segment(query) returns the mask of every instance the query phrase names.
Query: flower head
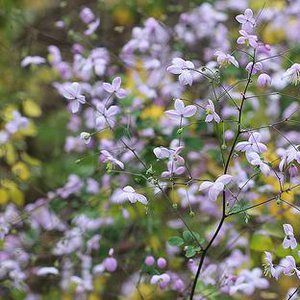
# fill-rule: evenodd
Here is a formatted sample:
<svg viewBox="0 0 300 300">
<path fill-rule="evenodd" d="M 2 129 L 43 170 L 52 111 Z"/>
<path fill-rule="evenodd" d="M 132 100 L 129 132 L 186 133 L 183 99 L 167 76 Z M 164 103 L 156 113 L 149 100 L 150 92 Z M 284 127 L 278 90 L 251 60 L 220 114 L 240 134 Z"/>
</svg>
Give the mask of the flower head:
<svg viewBox="0 0 300 300">
<path fill-rule="evenodd" d="M 218 63 L 221 67 L 226 66 L 230 64 L 235 65 L 233 66 L 239 67 L 239 64 L 237 60 L 233 56 L 229 54 L 225 54 L 224 52 L 220 51 L 216 51 L 215 54 L 216 57 L 217 55 L 217 61 Z"/>
<path fill-rule="evenodd" d="M 185 85 L 189 85 L 191 86 L 193 81 L 193 77 L 192 70 L 190 70 L 195 68 L 194 64 L 190 61 L 186 61 L 181 58 L 174 58 L 172 61 L 172 65 L 167 68 L 167 71 L 173 74 L 179 75 L 179 80 L 180 84 Z"/>
<path fill-rule="evenodd" d="M 222 120 L 221 119 L 219 115 L 215 112 L 215 108 L 213 102 L 210 100 L 208 100 L 209 104 L 206 107 L 206 112 L 207 116 L 206 117 L 205 122 L 210 122 L 214 120 L 218 123 Z"/>
<path fill-rule="evenodd" d="M 293 227 L 289 224 L 285 224 L 283 225 L 285 236 L 284 240 L 282 244 L 285 249 L 289 248 L 294 249 L 297 247 L 297 242 L 294 236 L 293 229 Z"/>
<path fill-rule="evenodd" d="M 289 80 L 289 81 L 295 85 L 297 85 L 300 80 L 300 64 L 296 63 L 286 70 L 287 71 L 283 74 L 283 78 L 285 78 Z"/>
<path fill-rule="evenodd" d="M 172 119 L 179 120 L 180 120 L 183 118 L 187 118 L 192 116 L 196 113 L 197 109 L 196 106 L 192 105 L 185 106 L 183 101 L 179 99 L 176 99 L 175 102 L 174 106 L 175 110 L 169 110 L 164 113 Z"/>
<path fill-rule="evenodd" d="M 244 14 L 240 14 L 236 16 L 236 20 L 241 24 L 242 24 L 242 29 L 246 30 L 247 31 L 252 30 L 250 29 L 256 26 L 256 22 L 254 17 L 253 16 L 253 12 L 251 9 L 247 8 L 244 12 Z"/>
<path fill-rule="evenodd" d="M 132 203 L 136 203 L 137 201 L 145 205 L 147 205 L 148 202 L 146 197 L 144 195 L 137 193 L 131 186 L 127 186 L 122 189 L 123 192 L 119 195 L 121 198 L 129 200 Z"/>
<path fill-rule="evenodd" d="M 245 30 L 240 30 L 239 32 L 241 36 L 237 39 L 237 43 L 240 44 L 244 44 L 249 45 L 254 48 L 256 48 L 258 44 L 257 42 L 258 40 L 257 36 L 255 35 L 248 34 Z"/>
<path fill-rule="evenodd" d="M 73 83 L 68 85 L 64 88 L 62 92 L 64 97 L 71 102 L 70 103 L 72 113 L 75 113 L 79 111 L 80 105 L 86 103 L 85 96 L 81 94 L 81 87 L 79 83 L 75 82 Z"/>
<path fill-rule="evenodd" d="M 104 90 L 111 94 L 115 94 L 117 98 L 121 99 L 126 97 L 128 94 L 128 93 L 125 89 L 121 88 L 121 78 L 119 77 L 117 77 L 113 79 L 112 84 L 104 82 L 103 85 Z"/>
<path fill-rule="evenodd" d="M 199 188 L 200 191 L 207 190 L 208 192 L 209 199 L 213 201 L 216 201 L 217 198 L 220 193 L 224 190 L 225 186 L 226 185 L 230 183 L 233 177 L 233 176 L 225 174 L 225 175 L 220 176 L 215 182 L 205 181 L 202 183 L 201 184 Z"/>
</svg>

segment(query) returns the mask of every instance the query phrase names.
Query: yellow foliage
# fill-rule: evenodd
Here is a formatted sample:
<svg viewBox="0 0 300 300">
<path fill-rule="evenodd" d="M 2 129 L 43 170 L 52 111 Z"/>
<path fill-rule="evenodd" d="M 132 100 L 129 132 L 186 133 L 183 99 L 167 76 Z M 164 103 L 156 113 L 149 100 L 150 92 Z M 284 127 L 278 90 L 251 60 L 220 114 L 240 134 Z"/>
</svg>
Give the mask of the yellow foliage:
<svg viewBox="0 0 300 300">
<path fill-rule="evenodd" d="M 23 181 L 24 181 L 28 180 L 30 176 L 30 172 L 26 164 L 22 162 L 17 162 L 12 168 L 12 172 Z"/>
<path fill-rule="evenodd" d="M 6 190 L 2 188 L 0 188 L 0 205 L 5 205 L 8 201 L 8 194 Z"/>
<path fill-rule="evenodd" d="M 127 298 L 122 297 L 121 299 L 123 300 L 127 299 L 128 300 L 140 300 L 142 295 L 144 300 L 150 300 L 154 299 L 154 293 L 153 293 L 155 288 L 151 285 L 143 283 L 140 283 L 137 291 L 136 287 L 132 294 L 126 297 Z M 160 290 L 156 291 L 159 292 L 159 291 Z"/>
<path fill-rule="evenodd" d="M 285 33 L 283 29 L 281 28 L 274 28 L 272 24 L 267 24 L 262 34 L 263 38 L 264 41 L 269 44 L 274 44 L 279 43 L 284 41 L 285 37 Z"/>
<path fill-rule="evenodd" d="M 2 180 L 2 187 L 6 189 L 10 200 L 16 204 L 16 205 L 21 206 L 24 204 L 24 195 L 22 191 L 18 189 L 17 184 L 12 181 L 7 179 L 3 179 L 5 180 Z"/>
<path fill-rule="evenodd" d="M 159 118 L 163 115 L 164 111 L 164 109 L 160 106 L 154 104 L 147 107 L 142 111 L 141 116 L 140 114 L 141 119 L 148 119 L 159 120 Z"/>
<path fill-rule="evenodd" d="M 41 111 L 40 107 L 32 100 L 28 99 L 23 102 L 23 110 L 26 116 L 31 117 L 39 117 L 41 115 Z"/>
<path fill-rule="evenodd" d="M 134 19 L 134 18 L 129 8 L 125 7 L 118 7 L 114 10 L 113 15 L 113 17 L 116 24 L 121 25 L 130 25 L 133 23 Z"/>
</svg>

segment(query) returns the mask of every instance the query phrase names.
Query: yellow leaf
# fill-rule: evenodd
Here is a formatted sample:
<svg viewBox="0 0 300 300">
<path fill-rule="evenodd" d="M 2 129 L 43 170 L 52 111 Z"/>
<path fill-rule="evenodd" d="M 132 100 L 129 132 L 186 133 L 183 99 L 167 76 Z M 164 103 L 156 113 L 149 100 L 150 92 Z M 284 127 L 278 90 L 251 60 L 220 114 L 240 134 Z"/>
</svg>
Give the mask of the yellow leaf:
<svg viewBox="0 0 300 300">
<path fill-rule="evenodd" d="M 27 181 L 30 176 L 30 173 L 28 167 L 22 162 L 17 162 L 12 168 L 12 172 L 23 181 Z"/>
<path fill-rule="evenodd" d="M 6 190 L 1 188 L 0 189 L 0 205 L 5 205 L 7 203 L 8 199 L 8 194 Z"/>
<path fill-rule="evenodd" d="M 16 186 L 12 186 L 8 191 L 10 197 L 13 202 L 18 206 L 22 206 L 24 203 L 24 195 Z"/>
<path fill-rule="evenodd" d="M 40 107 L 32 100 L 28 99 L 23 102 L 23 110 L 26 116 L 27 115 L 29 117 L 39 117 L 41 114 L 42 113 Z"/>
</svg>

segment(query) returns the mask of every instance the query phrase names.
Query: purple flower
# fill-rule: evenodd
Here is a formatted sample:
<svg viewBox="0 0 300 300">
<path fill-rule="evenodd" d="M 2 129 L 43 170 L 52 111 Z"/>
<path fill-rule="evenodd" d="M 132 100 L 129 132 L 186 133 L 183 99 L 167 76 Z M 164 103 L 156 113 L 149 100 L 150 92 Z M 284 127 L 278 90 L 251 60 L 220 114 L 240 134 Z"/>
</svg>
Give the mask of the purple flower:
<svg viewBox="0 0 300 300">
<path fill-rule="evenodd" d="M 295 85 L 297 85 L 300 79 L 300 65 L 299 63 L 294 63 L 290 68 L 289 67 L 283 75 L 283 78 L 285 78 L 289 80 L 289 81 Z"/>
<path fill-rule="evenodd" d="M 146 197 L 144 195 L 137 193 L 131 186 L 127 186 L 123 188 L 122 192 L 119 196 L 121 201 L 124 199 L 126 199 L 130 201 L 132 203 L 136 203 L 137 201 L 145 205 L 147 205 L 148 202 Z"/>
<path fill-rule="evenodd" d="M 263 73 L 259 75 L 257 81 L 257 85 L 260 87 L 266 87 L 271 85 L 271 81 L 272 81 L 270 76 L 268 74 L 264 73 Z"/>
<path fill-rule="evenodd" d="M 193 82 L 193 74 L 191 69 L 193 69 L 195 68 L 194 64 L 190 61 L 186 61 L 181 58 L 174 58 L 172 61 L 172 65 L 167 68 L 167 71 L 173 74 L 179 75 L 179 81 L 181 85 L 189 85 L 191 86 Z"/>
<path fill-rule="evenodd" d="M 116 271 L 118 265 L 117 260 L 113 257 L 108 257 L 104 260 L 103 264 L 106 270 L 111 273 Z"/>
<path fill-rule="evenodd" d="M 88 28 L 84 31 L 84 34 L 87 36 L 91 35 L 96 31 L 100 24 L 100 20 L 98 17 L 95 21 L 88 24 Z"/>
<path fill-rule="evenodd" d="M 241 36 L 237 39 L 237 43 L 240 44 L 244 44 L 249 45 L 254 48 L 256 48 L 258 44 L 257 43 L 258 39 L 256 35 L 252 35 L 248 34 L 245 30 L 240 30 L 239 32 Z"/>
<path fill-rule="evenodd" d="M 80 12 L 80 17 L 83 22 L 87 24 L 92 22 L 95 18 L 95 16 L 91 9 L 87 7 L 84 7 Z"/>
<path fill-rule="evenodd" d="M 253 16 L 253 12 L 251 9 L 247 8 L 244 12 L 244 14 L 241 14 L 236 16 L 236 20 L 241 24 L 242 24 L 242 29 L 243 29 L 247 31 L 252 30 L 250 29 L 256 26 L 256 22 L 254 17 Z"/>
<path fill-rule="evenodd" d="M 9 121 L 5 126 L 6 131 L 10 134 L 13 134 L 22 129 L 26 128 L 28 126 L 29 122 L 27 118 L 22 116 L 18 111 L 13 111 L 12 114 L 12 120 Z"/>
<path fill-rule="evenodd" d="M 196 112 L 197 110 L 196 106 L 192 105 L 185 106 L 183 101 L 179 99 L 176 99 L 175 102 L 174 106 L 175 110 L 169 110 L 165 112 L 166 115 L 175 120 L 180 120 L 185 117 L 186 118 L 193 116 Z"/>
<path fill-rule="evenodd" d="M 172 177 L 174 175 L 180 175 L 184 173 L 185 171 L 185 167 L 183 166 L 179 166 L 175 163 L 173 161 L 169 161 L 167 164 L 167 166 L 168 170 L 163 172 L 162 172 L 161 176 L 164 177 Z"/>
<path fill-rule="evenodd" d="M 167 266 L 167 262 L 165 258 L 161 257 L 159 258 L 158 258 L 157 262 L 157 266 L 162 269 L 166 267 Z"/>
<path fill-rule="evenodd" d="M 249 152 L 247 155 L 247 159 L 251 165 L 258 166 L 260 166 L 259 167 L 261 171 L 264 175 L 268 175 L 270 172 L 270 168 L 267 164 L 262 161 L 259 155 L 255 152 Z"/>
<path fill-rule="evenodd" d="M 285 258 L 280 261 L 280 263 L 279 267 L 281 271 L 284 275 L 289 276 L 291 276 L 295 274 L 295 272 L 299 279 L 300 277 L 300 271 L 297 269 L 295 260 L 293 256 L 286 256 Z"/>
<path fill-rule="evenodd" d="M 210 100 L 208 100 L 209 104 L 206 107 L 206 112 L 207 116 L 206 117 L 205 122 L 210 122 L 214 120 L 218 123 L 222 120 L 221 119 L 217 113 L 215 112 L 215 108 L 213 102 Z"/>
<path fill-rule="evenodd" d="M 155 262 L 155 260 L 153 256 L 147 256 L 145 259 L 144 263 L 148 266 L 153 266 Z"/>
<path fill-rule="evenodd" d="M 234 150 L 248 153 L 252 152 L 261 153 L 267 151 L 267 149 L 266 145 L 260 142 L 261 140 L 261 134 L 258 132 L 253 132 L 255 133 L 251 133 L 248 141 L 246 142 L 238 142 Z"/>
<path fill-rule="evenodd" d="M 72 113 L 75 113 L 79 111 L 80 105 L 86 103 L 85 96 L 81 94 L 81 87 L 79 83 L 75 82 L 71 84 L 66 86 L 62 91 L 63 95 L 66 99 L 70 100 L 70 104 Z"/>
<path fill-rule="evenodd" d="M 249 62 L 251 63 L 248 63 L 245 69 L 249 72 L 247 73 L 255 74 L 261 71 L 263 67 L 262 63 L 260 62 L 256 62 L 253 67 L 253 62 Z"/>
<path fill-rule="evenodd" d="M 117 106 L 112 106 L 107 109 L 103 103 L 99 103 L 97 106 L 96 119 L 95 118 L 96 126 L 103 128 L 104 128 L 106 123 L 107 123 L 109 127 L 114 127 L 115 125 L 115 117 L 120 111 L 119 107 Z"/>
<path fill-rule="evenodd" d="M 206 181 L 202 182 L 199 188 L 199 191 L 207 190 L 208 192 L 209 199 L 213 201 L 216 201 L 217 198 L 220 193 L 224 190 L 225 186 L 226 185 L 230 183 L 233 177 L 233 176 L 225 174 L 225 175 L 220 176 L 215 182 Z"/>
<path fill-rule="evenodd" d="M 117 165 L 122 169 L 124 169 L 124 164 L 120 161 L 112 156 L 107 150 L 101 150 L 101 154 L 100 157 L 101 161 L 106 162 L 108 161 L 115 165 Z"/>
<path fill-rule="evenodd" d="M 119 77 L 117 77 L 113 79 L 112 84 L 104 82 L 103 85 L 104 90 L 111 94 L 113 94 L 113 93 L 120 99 L 125 98 L 128 94 L 128 93 L 125 89 L 121 88 L 121 78 Z"/>
<path fill-rule="evenodd" d="M 239 67 L 239 63 L 238 62 L 233 56 L 229 54 L 225 54 L 224 52 L 220 51 L 216 51 L 215 54 L 216 57 L 217 55 L 217 60 L 218 64 L 222 67 L 231 64 L 237 67 L 237 68 Z"/>
<path fill-rule="evenodd" d="M 293 229 L 293 227 L 289 224 L 285 224 L 283 225 L 285 236 L 284 240 L 282 244 L 284 249 L 289 249 L 287 248 L 295 249 L 297 246 L 297 242 L 294 236 Z"/>
</svg>

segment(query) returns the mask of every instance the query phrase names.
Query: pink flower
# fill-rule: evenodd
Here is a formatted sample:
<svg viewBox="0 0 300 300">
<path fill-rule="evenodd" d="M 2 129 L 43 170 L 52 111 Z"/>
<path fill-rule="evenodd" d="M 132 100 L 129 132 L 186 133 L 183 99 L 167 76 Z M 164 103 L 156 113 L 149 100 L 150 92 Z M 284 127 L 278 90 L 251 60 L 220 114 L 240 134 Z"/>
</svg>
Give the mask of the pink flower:
<svg viewBox="0 0 300 300">
<path fill-rule="evenodd" d="M 214 120 L 218 123 L 222 120 L 221 119 L 217 113 L 215 112 L 215 108 L 213 102 L 210 100 L 208 100 L 209 103 L 206 107 L 206 112 L 207 116 L 206 117 L 205 122 L 210 122 Z"/>
<path fill-rule="evenodd" d="M 225 54 L 224 52 L 220 51 L 216 51 L 215 54 L 216 57 L 217 55 L 217 60 L 218 64 L 222 67 L 222 66 L 226 66 L 230 64 L 235 65 L 233 66 L 239 67 L 239 63 L 238 62 L 233 56 L 229 54 Z"/>
<path fill-rule="evenodd" d="M 284 240 L 282 244 L 285 249 L 289 248 L 294 249 L 297 247 L 297 242 L 294 236 L 293 229 L 293 227 L 289 224 L 285 224 L 283 225 L 285 236 Z"/>
<path fill-rule="evenodd" d="M 162 269 L 166 267 L 167 266 L 167 262 L 165 258 L 159 257 L 161 258 L 158 258 L 157 262 L 157 266 Z"/>
<path fill-rule="evenodd" d="M 180 120 L 185 117 L 186 118 L 193 116 L 196 112 L 197 110 L 196 106 L 192 105 L 185 106 L 183 101 L 179 99 L 176 99 L 174 104 L 175 110 L 169 110 L 165 112 L 166 115 L 175 120 Z"/>
<path fill-rule="evenodd" d="M 216 201 L 217 198 L 220 193 L 224 190 L 225 186 L 226 185 L 230 183 L 233 177 L 233 176 L 225 174 L 225 175 L 220 176 L 215 182 L 205 181 L 202 183 L 201 184 L 199 188 L 199 191 L 207 190 L 208 192 L 209 199 L 213 201 Z"/>
<path fill-rule="evenodd" d="M 118 196 L 121 198 L 123 198 L 119 200 L 125 199 L 129 200 L 132 203 L 136 203 L 137 201 L 145 205 L 147 205 L 148 202 L 146 197 L 144 195 L 137 193 L 131 186 L 127 186 L 123 188 L 122 193 Z"/>
<path fill-rule="evenodd" d="M 254 17 L 253 16 L 253 11 L 249 8 L 244 11 L 244 14 L 240 14 L 236 16 L 236 20 L 241 24 L 242 24 L 242 29 L 246 30 L 247 31 L 252 30 L 250 29 L 256 26 L 256 22 Z"/>
<path fill-rule="evenodd" d="M 104 90 L 111 94 L 113 94 L 113 93 L 120 99 L 125 98 L 128 94 L 128 93 L 125 89 L 121 88 L 121 78 L 119 77 L 117 77 L 113 79 L 112 84 L 104 82 L 103 85 Z"/>
<path fill-rule="evenodd" d="M 258 44 L 257 43 L 258 39 L 256 35 L 252 35 L 248 34 L 245 30 L 240 30 L 239 32 L 241 36 L 237 39 L 237 43 L 240 44 L 244 44 L 249 45 L 254 48 L 256 48 Z"/>
<path fill-rule="evenodd" d="M 271 85 L 271 81 L 272 81 L 270 76 L 268 74 L 264 73 L 263 73 L 259 75 L 257 81 L 257 85 L 260 87 L 266 87 Z"/>
<path fill-rule="evenodd" d="M 174 58 L 172 61 L 172 65 L 167 68 L 167 71 L 173 74 L 179 75 L 179 81 L 181 85 L 189 85 L 191 86 L 193 81 L 193 77 L 192 70 L 190 70 L 195 68 L 194 64 L 190 61 L 186 61 L 181 58 Z"/>
<path fill-rule="evenodd" d="M 75 113 L 79 111 L 80 105 L 86 103 L 85 96 L 81 94 L 81 87 L 79 83 L 75 82 L 71 84 L 66 86 L 62 91 L 63 95 L 66 99 L 70 100 L 70 104 L 72 113 Z"/>
<path fill-rule="evenodd" d="M 145 259 L 144 263 L 148 266 L 153 266 L 155 262 L 155 260 L 153 256 L 147 256 Z"/>
<path fill-rule="evenodd" d="M 160 288 L 162 289 L 166 288 L 166 286 L 170 283 L 171 279 L 169 275 L 166 273 L 164 273 L 160 275 L 153 275 L 150 281 L 150 283 L 154 285 L 155 284 L 159 284 Z"/>
<path fill-rule="evenodd" d="M 111 273 L 116 271 L 118 265 L 117 260 L 113 257 L 108 257 L 104 260 L 103 264 L 106 270 Z"/>
</svg>

